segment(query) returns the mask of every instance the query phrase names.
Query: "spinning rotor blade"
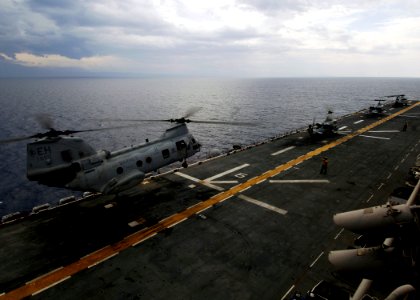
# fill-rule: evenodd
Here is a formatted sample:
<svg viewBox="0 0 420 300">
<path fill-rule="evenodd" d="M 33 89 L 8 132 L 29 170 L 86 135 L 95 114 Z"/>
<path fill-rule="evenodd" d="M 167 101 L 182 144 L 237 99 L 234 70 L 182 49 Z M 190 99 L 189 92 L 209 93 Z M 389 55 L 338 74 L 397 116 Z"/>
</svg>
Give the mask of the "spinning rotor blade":
<svg viewBox="0 0 420 300">
<path fill-rule="evenodd" d="M 183 118 L 188 118 L 194 115 L 203 108 L 201 107 L 192 107 L 188 109 L 185 114 Z"/>
<path fill-rule="evenodd" d="M 39 133 L 29 136 L 12 138 L 3 140 L 0 140 L 0 144 L 5 144 L 17 142 L 30 139 L 38 139 L 46 137 L 50 137 L 50 138 L 68 135 L 71 135 L 77 133 L 100 131 L 101 131 L 126 128 L 140 126 L 137 124 L 129 124 L 131 125 L 117 126 L 92 129 L 80 130 L 67 130 L 63 131 L 52 129 L 52 128 L 48 131 L 43 133 Z"/>
<path fill-rule="evenodd" d="M 49 130 L 53 128 L 53 125 L 54 123 L 52 118 L 51 115 L 50 115 L 46 113 L 39 113 L 41 114 L 36 114 L 35 117 L 36 121 L 40 124 L 43 129 Z"/>
<path fill-rule="evenodd" d="M 255 123 L 247 122 L 236 122 L 218 121 L 193 120 L 189 120 L 189 122 L 195 123 L 208 124 L 213 124 L 230 125 L 247 126 L 252 126 L 256 125 Z"/>
</svg>

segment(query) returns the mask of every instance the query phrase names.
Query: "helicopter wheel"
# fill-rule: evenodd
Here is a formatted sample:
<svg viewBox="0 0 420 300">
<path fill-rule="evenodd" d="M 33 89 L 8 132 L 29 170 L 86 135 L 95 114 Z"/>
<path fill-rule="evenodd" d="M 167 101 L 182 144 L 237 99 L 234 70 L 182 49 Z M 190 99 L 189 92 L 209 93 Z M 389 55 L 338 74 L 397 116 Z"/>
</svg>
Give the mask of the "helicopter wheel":
<svg viewBox="0 0 420 300">
<path fill-rule="evenodd" d="M 182 162 L 182 167 L 185 168 L 189 167 L 188 166 L 188 164 L 186 160 L 184 160 L 183 164 Z"/>
</svg>

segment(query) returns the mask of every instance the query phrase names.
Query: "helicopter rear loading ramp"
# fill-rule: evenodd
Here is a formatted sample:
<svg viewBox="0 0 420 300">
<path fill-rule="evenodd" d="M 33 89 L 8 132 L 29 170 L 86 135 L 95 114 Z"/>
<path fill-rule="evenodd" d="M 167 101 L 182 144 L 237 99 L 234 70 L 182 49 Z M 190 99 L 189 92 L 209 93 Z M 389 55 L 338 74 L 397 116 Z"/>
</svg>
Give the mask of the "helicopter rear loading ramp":
<svg viewBox="0 0 420 300">
<path fill-rule="evenodd" d="M 340 281 L 330 273 L 332 268 L 327 259 L 329 250 L 344 249 L 352 243 L 353 236 L 334 225 L 332 216 L 336 213 L 384 203 L 394 189 L 404 185 L 406 175 L 420 150 L 418 128 L 420 122 L 419 118 L 409 118 L 408 131 L 401 131 L 407 119 L 404 114 L 420 115 L 419 102 L 413 102 L 411 106 L 400 108 L 386 108 L 388 115 L 373 119 L 360 112 L 342 118 L 337 122 L 341 130 L 337 136 L 313 141 L 306 132 L 300 132 L 199 164 L 143 182 L 137 195 L 132 197 L 94 196 L 86 200 L 47 210 L 18 221 L 4 224 L 0 228 L 1 249 L 0 299 L 18 299 L 29 296 L 34 299 L 162 299 L 170 297 L 180 299 L 288 299 L 295 290 L 306 292 L 321 280 Z M 329 165 L 327 175 L 319 174 L 321 159 L 328 156 Z M 381 290 L 374 287 L 370 294 L 381 296 L 393 290 L 390 284 Z M 346 286 L 354 291 L 361 278 L 356 276 L 354 283 L 347 281 Z"/>
</svg>

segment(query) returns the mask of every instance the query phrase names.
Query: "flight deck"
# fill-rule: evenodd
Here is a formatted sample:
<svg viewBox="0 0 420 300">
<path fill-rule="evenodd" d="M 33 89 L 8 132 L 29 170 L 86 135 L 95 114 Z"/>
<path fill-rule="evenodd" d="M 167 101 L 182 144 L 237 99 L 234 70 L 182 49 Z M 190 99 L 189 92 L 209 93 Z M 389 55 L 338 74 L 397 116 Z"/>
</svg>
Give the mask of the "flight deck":
<svg viewBox="0 0 420 300">
<path fill-rule="evenodd" d="M 310 138 L 306 130 L 298 130 L 294 133 L 272 139 L 145 180 L 130 194 L 115 196 L 92 195 L 82 200 L 55 207 L 0 226 L 0 259 L 0 299 L 104 299 L 289 299 L 296 290 L 305 293 L 321 280 L 332 281 L 353 293 L 362 277 L 344 278 L 336 274 L 327 259 L 329 251 L 350 247 L 355 235 L 335 225 L 332 218 L 335 213 L 383 204 L 396 189 L 405 192 L 407 174 L 420 152 L 419 126 L 420 102 L 412 101 L 410 106 L 399 108 L 385 107 L 385 116 L 369 117 L 365 110 L 339 118 L 337 135 L 318 139 Z M 391 283 L 380 289 L 373 285 L 370 294 L 382 298 L 394 289 Z M 329 159 L 327 174 L 320 174 L 323 156 Z M 408 282 L 419 278 L 407 277 Z"/>
</svg>

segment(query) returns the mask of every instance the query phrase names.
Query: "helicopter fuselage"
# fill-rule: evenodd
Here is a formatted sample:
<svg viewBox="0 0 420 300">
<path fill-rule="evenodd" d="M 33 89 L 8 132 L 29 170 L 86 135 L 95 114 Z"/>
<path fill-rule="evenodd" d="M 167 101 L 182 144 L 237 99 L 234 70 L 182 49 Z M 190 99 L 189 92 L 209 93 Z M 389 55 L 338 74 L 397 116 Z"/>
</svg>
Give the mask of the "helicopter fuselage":
<svg viewBox="0 0 420 300">
<path fill-rule="evenodd" d="M 166 130 L 160 139 L 111 152 L 104 150 L 96 151 L 80 138 L 64 136 L 49 138 L 44 138 L 28 145 L 28 154 L 27 175 L 28 179 L 50 186 L 64 187 L 75 190 L 100 192 L 107 194 L 114 194 L 133 187 L 143 180 L 146 174 L 178 161 L 182 161 L 200 151 L 201 146 L 189 132 L 186 124 L 179 124 Z"/>
</svg>

